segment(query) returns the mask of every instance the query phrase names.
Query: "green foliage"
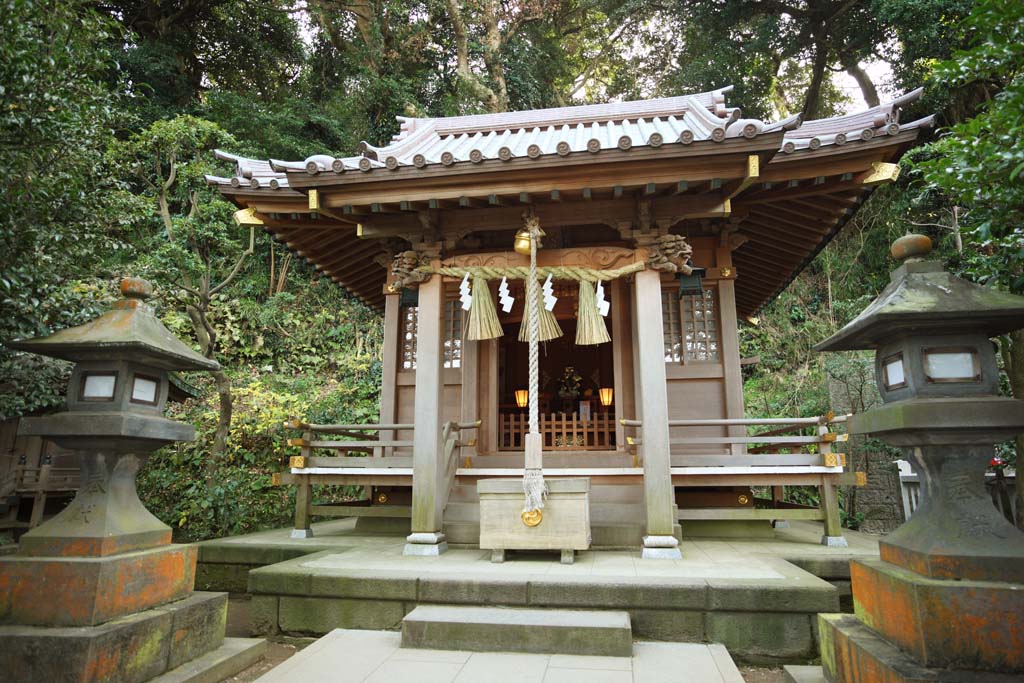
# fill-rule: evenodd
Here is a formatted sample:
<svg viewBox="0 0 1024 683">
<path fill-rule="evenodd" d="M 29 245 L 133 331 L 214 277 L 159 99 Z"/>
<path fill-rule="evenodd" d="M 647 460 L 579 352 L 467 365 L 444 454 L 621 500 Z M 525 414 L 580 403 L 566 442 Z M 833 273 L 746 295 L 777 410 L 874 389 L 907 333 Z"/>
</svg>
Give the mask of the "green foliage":
<svg viewBox="0 0 1024 683">
<path fill-rule="evenodd" d="M 984 103 L 976 116 L 953 126 L 947 134 L 932 144 L 918 164 L 925 181 L 923 202 L 931 208 L 949 201 L 964 209 L 961 229 L 970 242 L 963 265 L 977 280 L 1024 294 L 1024 5 L 1013 0 L 981 0 L 965 24 L 974 45 L 938 66 L 935 76 L 949 86 L 968 85 L 979 81 L 998 82 L 1003 88 L 991 101 Z"/>
<path fill-rule="evenodd" d="M 58 327 L 76 324 L 93 315 L 103 298 L 94 278 L 107 275 L 102 254 L 124 249 L 119 227 L 109 219 L 116 207 L 100 190 L 106 183 L 102 154 L 110 138 L 112 99 L 100 82 L 112 64 L 102 44 L 116 35 L 115 27 L 81 2 L 25 0 L 0 1 L 0 168 L 0 337 L 0 341 L 44 334 Z M 56 406 L 62 393 L 63 366 L 0 350 L 0 417 Z"/>
</svg>

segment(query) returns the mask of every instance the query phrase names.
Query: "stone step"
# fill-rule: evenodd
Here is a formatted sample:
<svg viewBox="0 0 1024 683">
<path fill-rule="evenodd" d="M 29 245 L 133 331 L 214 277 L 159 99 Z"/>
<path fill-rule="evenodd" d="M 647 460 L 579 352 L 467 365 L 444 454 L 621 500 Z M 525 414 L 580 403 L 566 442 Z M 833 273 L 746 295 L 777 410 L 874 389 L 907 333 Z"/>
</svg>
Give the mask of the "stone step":
<svg viewBox="0 0 1024 683">
<path fill-rule="evenodd" d="M 628 657 L 632 655 L 632 633 L 629 614 L 624 611 L 595 611 L 435 605 L 420 605 L 407 615 L 402 622 L 402 648 L 459 650 L 481 652 L 490 651 L 518 652 L 540 654 L 566 654 Z"/>
<path fill-rule="evenodd" d="M 267 641 L 263 639 L 251 638 L 224 638 L 223 644 L 218 648 L 192 660 L 151 680 L 150 683 L 219 683 L 243 671 L 256 663 L 266 655 Z"/>
<path fill-rule="evenodd" d="M 821 666 L 791 665 L 783 666 L 784 676 L 784 683 L 828 683 Z"/>
</svg>

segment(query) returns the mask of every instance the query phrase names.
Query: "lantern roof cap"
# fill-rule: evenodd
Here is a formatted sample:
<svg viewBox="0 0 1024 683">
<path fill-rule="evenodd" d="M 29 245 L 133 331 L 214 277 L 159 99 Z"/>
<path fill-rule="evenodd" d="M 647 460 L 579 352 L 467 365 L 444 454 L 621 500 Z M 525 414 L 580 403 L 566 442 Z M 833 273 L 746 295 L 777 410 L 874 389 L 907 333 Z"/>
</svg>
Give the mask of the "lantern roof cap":
<svg viewBox="0 0 1024 683">
<path fill-rule="evenodd" d="M 877 348 L 892 338 L 909 334 L 952 334 L 966 332 L 984 332 L 989 338 L 1024 327 L 1024 297 L 982 286 L 955 276 L 945 270 L 940 262 L 925 260 L 931 249 L 930 239 L 919 235 L 909 235 L 896 240 L 892 249 L 893 255 L 905 261 L 891 273 L 891 281 L 878 297 L 853 320 L 835 334 L 814 347 L 818 351 L 835 351 Z"/>
<path fill-rule="evenodd" d="M 137 278 L 124 278 L 119 288 L 124 297 L 113 305 L 113 309 L 82 325 L 61 330 L 51 335 L 30 339 L 10 341 L 6 345 L 11 348 L 76 362 L 85 361 L 129 360 L 164 370 L 201 370 L 214 371 L 220 369 L 220 364 L 199 354 L 172 334 L 159 320 L 145 301 L 152 293 L 150 282 Z"/>
</svg>

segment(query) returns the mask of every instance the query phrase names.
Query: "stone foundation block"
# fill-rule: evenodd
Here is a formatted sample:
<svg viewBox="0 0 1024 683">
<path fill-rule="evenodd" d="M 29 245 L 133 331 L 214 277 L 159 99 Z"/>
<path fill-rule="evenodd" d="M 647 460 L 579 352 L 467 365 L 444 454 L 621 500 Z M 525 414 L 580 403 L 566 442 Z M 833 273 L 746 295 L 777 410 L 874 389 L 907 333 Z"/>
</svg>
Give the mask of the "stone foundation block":
<svg viewBox="0 0 1024 683">
<path fill-rule="evenodd" d="M 281 631 L 292 633 L 303 633 L 324 634 L 336 628 L 375 630 L 397 630 L 401 625 L 405 612 L 402 602 L 396 601 L 329 598 L 311 598 L 287 596 L 279 596 L 278 625 Z"/>
<path fill-rule="evenodd" d="M 248 572 L 261 565 L 256 565 L 231 563 L 225 564 L 198 562 L 196 566 L 195 581 L 195 589 L 206 591 L 225 591 L 231 593 L 246 593 L 248 589 Z"/>
<path fill-rule="evenodd" d="M 50 683 L 141 683 L 218 647 L 222 644 L 228 595 L 221 593 L 197 593 L 188 598 L 95 626 L 64 627 L 0 626 L 0 670 L 6 681 L 43 681 Z"/>
<path fill-rule="evenodd" d="M 309 591 L 311 595 L 344 598 L 371 598 L 377 600 L 417 600 L 417 578 L 406 573 L 396 572 L 377 571 L 372 575 L 362 575 L 340 574 L 329 569 L 317 569 L 313 568 L 308 570 L 310 574 Z"/>
<path fill-rule="evenodd" d="M 146 610 L 188 596 L 193 587 L 197 549 L 190 545 L 168 545 L 163 547 L 104 557 L 51 558 L 12 556 L 0 558 L 0 623 L 45 626 L 92 626 L 126 615 Z"/>
<path fill-rule="evenodd" d="M 955 581 L 929 578 L 883 561 L 856 561 L 851 566 L 855 613 L 862 623 L 904 650 L 923 667 L 969 669 L 1008 672 L 1024 672 L 1024 585 L 970 581 Z"/>
<path fill-rule="evenodd" d="M 815 640 L 812 632 L 810 615 L 801 613 L 710 612 L 706 616 L 707 641 L 725 644 L 733 655 L 744 661 L 773 663 L 778 662 L 803 662 L 815 656 Z"/>
<path fill-rule="evenodd" d="M 251 635 L 273 635 L 278 632 L 279 616 L 279 596 L 254 595 L 251 599 L 249 607 L 250 631 Z"/>
<path fill-rule="evenodd" d="M 529 591 L 527 581 L 449 577 L 432 577 L 426 575 L 419 580 L 418 598 L 420 602 L 452 604 L 493 605 L 527 605 Z M 414 600 L 416 591 L 414 586 Z"/>
<path fill-rule="evenodd" d="M 707 583 L 701 580 L 695 580 L 691 583 L 684 583 L 677 579 L 668 579 L 661 581 L 655 578 L 632 579 L 628 582 L 620 578 L 604 580 L 592 575 L 586 581 L 534 582 L 530 584 L 530 605 L 601 608 L 639 608 L 704 610 L 707 602 Z"/>
<path fill-rule="evenodd" d="M 646 640 L 674 642 L 705 642 L 704 614 L 699 611 L 653 610 L 630 610 L 633 634 L 639 639 Z"/>
</svg>

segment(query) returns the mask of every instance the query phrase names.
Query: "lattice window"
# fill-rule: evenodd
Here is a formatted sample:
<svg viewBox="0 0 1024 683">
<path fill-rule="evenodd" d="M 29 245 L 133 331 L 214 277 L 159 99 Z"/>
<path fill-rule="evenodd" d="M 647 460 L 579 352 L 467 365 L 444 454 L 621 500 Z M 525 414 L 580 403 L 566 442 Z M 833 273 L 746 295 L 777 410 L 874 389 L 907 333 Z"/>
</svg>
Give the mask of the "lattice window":
<svg viewBox="0 0 1024 683">
<path fill-rule="evenodd" d="M 445 302 L 445 312 L 444 325 L 442 329 L 443 339 L 443 368 L 461 368 L 461 357 L 463 337 L 463 313 L 460 303 L 457 299 L 450 299 Z M 418 307 L 404 307 L 402 311 L 400 336 L 401 370 L 415 370 L 416 364 L 418 326 Z"/>
<path fill-rule="evenodd" d="M 418 307 L 410 306 L 401 309 L 400 334 L 399 343 L 401 354 L 401 370 L 414 370 L 416 366 L 416 357 L 418 322 Z"/>
<path fill-rule="evenodd" d="M 662 289 L 662 304 L 664 347 L 665 362 L 682 362 L 683 347 L 682 342 L 682 329 L 679 303 L 677 289 Z"/>
<path fill-rule="evenodd" d="M 461 357 L 463 334 L 463 312 L 460 301 L 456 299 L 448 299 L 445 303 L 445 313 L 443 335 L 444 368 L 461 368 Z"/>
<path fill-rule="evenodd" d="M 683 296 L 680 300 L 677 289 L 662 289 L 662 306 L 665 362 L 687 363 L 692 362 L 720 362 L 719 321 L 716 290 L 712 288 L 706 289 L 702 295 Z"/>
<path fill-rule="evenodd" d="M 719 322 L 716 289 L 709 288 L 704 291 L 702 295 L 684 296 L 682 300 L 685 349 L 685 362 L 720 362 Z"/>
</svg>

